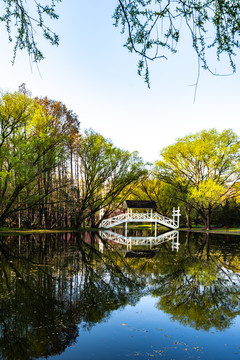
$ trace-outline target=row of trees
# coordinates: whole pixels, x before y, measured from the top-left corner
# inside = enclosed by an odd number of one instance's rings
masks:
[[[135,193],[138,198],[142,198],[147,195],[149,199],[155,200],[160,211],[165,214],[171,215],[172,207],[178,205],[181,207],[182,214],[187,226],[191,227],[194,219],[195,224],[204,223],[205,227],[209,230],[211,220],[217,224],[230,225],[239,225],[240,165],[240,138],[231,130],[225,130],[220,133],[213,129],[186,136],[177,140],[176,143],[162,150],[160,160],[156,162],[149,178],[143,181]]]
[[[0,225],[19,226],[51,228],[56,227],[79,227],[87,224],[96,227],[100,221],[98,213],[100,209],[104,208],[103,216],[107,216],[117,208],[146,173],[142,160],[137,154],[128,152],[115,147],[112,142],[92,130],[80,132],[78,117],[62,103],[45,98],[41,99],[37,98],[33,99],[23,86],[18,92],[3,94],[0,104]]]
[[[240,142],[238,136],[231,130],[225,130],[220,133],[213,129],[201,132],[178,139],[176,143],[162,150],[160,159],[148,170],[136,152],[132,153],[115,147],[112,142],[92,130],[80,131],[79,118],[62,103],[45,98],[32,98],[23,84],[17,92],[3,94],[0,101],[0,225],[52,228],[57,227],[78,227],[85,226],[98,227],[102,218],[107,217],[117,211],[126,198],[156,200],[158,212],[170,216],[174,206],[180,206],[183,218],[189,228],[193,219],[196,223],[203,222],[208,229],[212,218],[217,223],[233,224],[238,222],[236,216],[240,211],[238,203],[240,187]]]

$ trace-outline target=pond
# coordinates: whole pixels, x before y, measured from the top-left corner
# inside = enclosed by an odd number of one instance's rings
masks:
[[[106,360],[121,359],[131,360],[168,359],[238,359],[240,352],[240,237],[180,232],[175,231],[157,236],[143,232],[129,231],[127,235],[120,232],[41,234],[22,236],[0,236],[0,359],[17,360],[39,359],[43,358],[54,359]]]

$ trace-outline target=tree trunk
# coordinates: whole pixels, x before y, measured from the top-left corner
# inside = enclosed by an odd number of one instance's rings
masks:
[[[209,205],[207,212],[207,230],[210,230],[211,229],[210,224],[211,209]]]
[[[206,230],[210,230],[211,229],[210,226],[211,211],[211,207],[209,205],[208,209],[205,210],[205,209],[199,212],[201,216],[206,229]]]
[[[188,203],[186,206],[186,226],[189,228],[187,229],[191,229],[191,208],[192,208]]]

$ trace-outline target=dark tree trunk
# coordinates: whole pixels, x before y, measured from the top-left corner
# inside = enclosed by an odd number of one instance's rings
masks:
[[[191,211],[192,207],[188,204],[186,206],[186,226],[189,228],[187,229],[191,229]]]

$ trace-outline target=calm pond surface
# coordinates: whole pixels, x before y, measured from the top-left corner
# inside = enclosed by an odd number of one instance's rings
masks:
[[[105,360],[124,359],[128,360],[169,359],[240,359],[240,237],[232,236],[179,233],[175,231],[155,238],[146,233],[128,232],[127,237],[109,232],[101,233],[72,233],[19,236],[0,236],[0,359],[17,360],[39,359],[43,358],[54,359]]]

